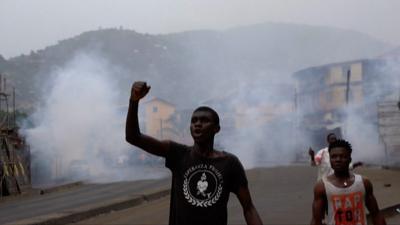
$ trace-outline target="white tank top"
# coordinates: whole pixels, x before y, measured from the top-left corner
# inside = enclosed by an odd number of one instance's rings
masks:
[[[351,186],[344,188],[336,187],[325,177],[322,179],[324,184],[328,203],[328,215],[326,221],[328,225],[367,225],[366,214],[366,210],[364,202],[365,196],[365,189],[362,177],[358,174],[354,174],[355,178],[354,182]]]

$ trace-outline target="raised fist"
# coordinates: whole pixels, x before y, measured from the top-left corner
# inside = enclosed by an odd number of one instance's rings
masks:
[[[146,96],[146,95],[149,91],[151,87],[146,85],[148,84],[145,82],[139,81],[137,81],[133,83],[131,90],[131,100],[136,101],[140,100],[141,99]]]

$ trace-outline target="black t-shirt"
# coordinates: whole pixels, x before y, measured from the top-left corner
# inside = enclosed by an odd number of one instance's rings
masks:
[[[247,179],[242,165],[236,156],[230,153],[224,152],[222,157],[214,158],[205,158],[193,151],[192,152],[190,147],[172,142],[171,147],[166,157],[166,167],[172,171],[172,179],[170,211],[169,225],[227,225],[227,206],[230,192],[237,194],[240,186],[247,186]]]

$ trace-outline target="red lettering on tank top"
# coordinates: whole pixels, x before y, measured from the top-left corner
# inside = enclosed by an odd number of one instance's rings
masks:
[[[356,192],[354,193],[345,194],[339,195],[332,195],[331,198],[333,209],[335,225],[366,225],[365,216],[364,218],[365,213],[362,198],[362,192]]]

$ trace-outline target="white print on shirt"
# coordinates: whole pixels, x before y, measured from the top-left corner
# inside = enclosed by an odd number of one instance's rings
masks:
[[[212,165],[202,164],[198,164],[200,165],[193,166],[186,170],[184,174],[183,191],[185,197],[190,204],[199,207],[207,207],[211,206],[217,202],[220,197],[222,193],[223,185],[223,178],[220,172]]]
[[[208,196],[209,198],[210,194],[211,193],[205,193],[205,190],[206,192],[208,186],[207,177],[205,173],[203,173],[201,177],[201,181],[200,179],[197,183],[197,191],[198,189],[197,195],[201,194],[203,197]]]

